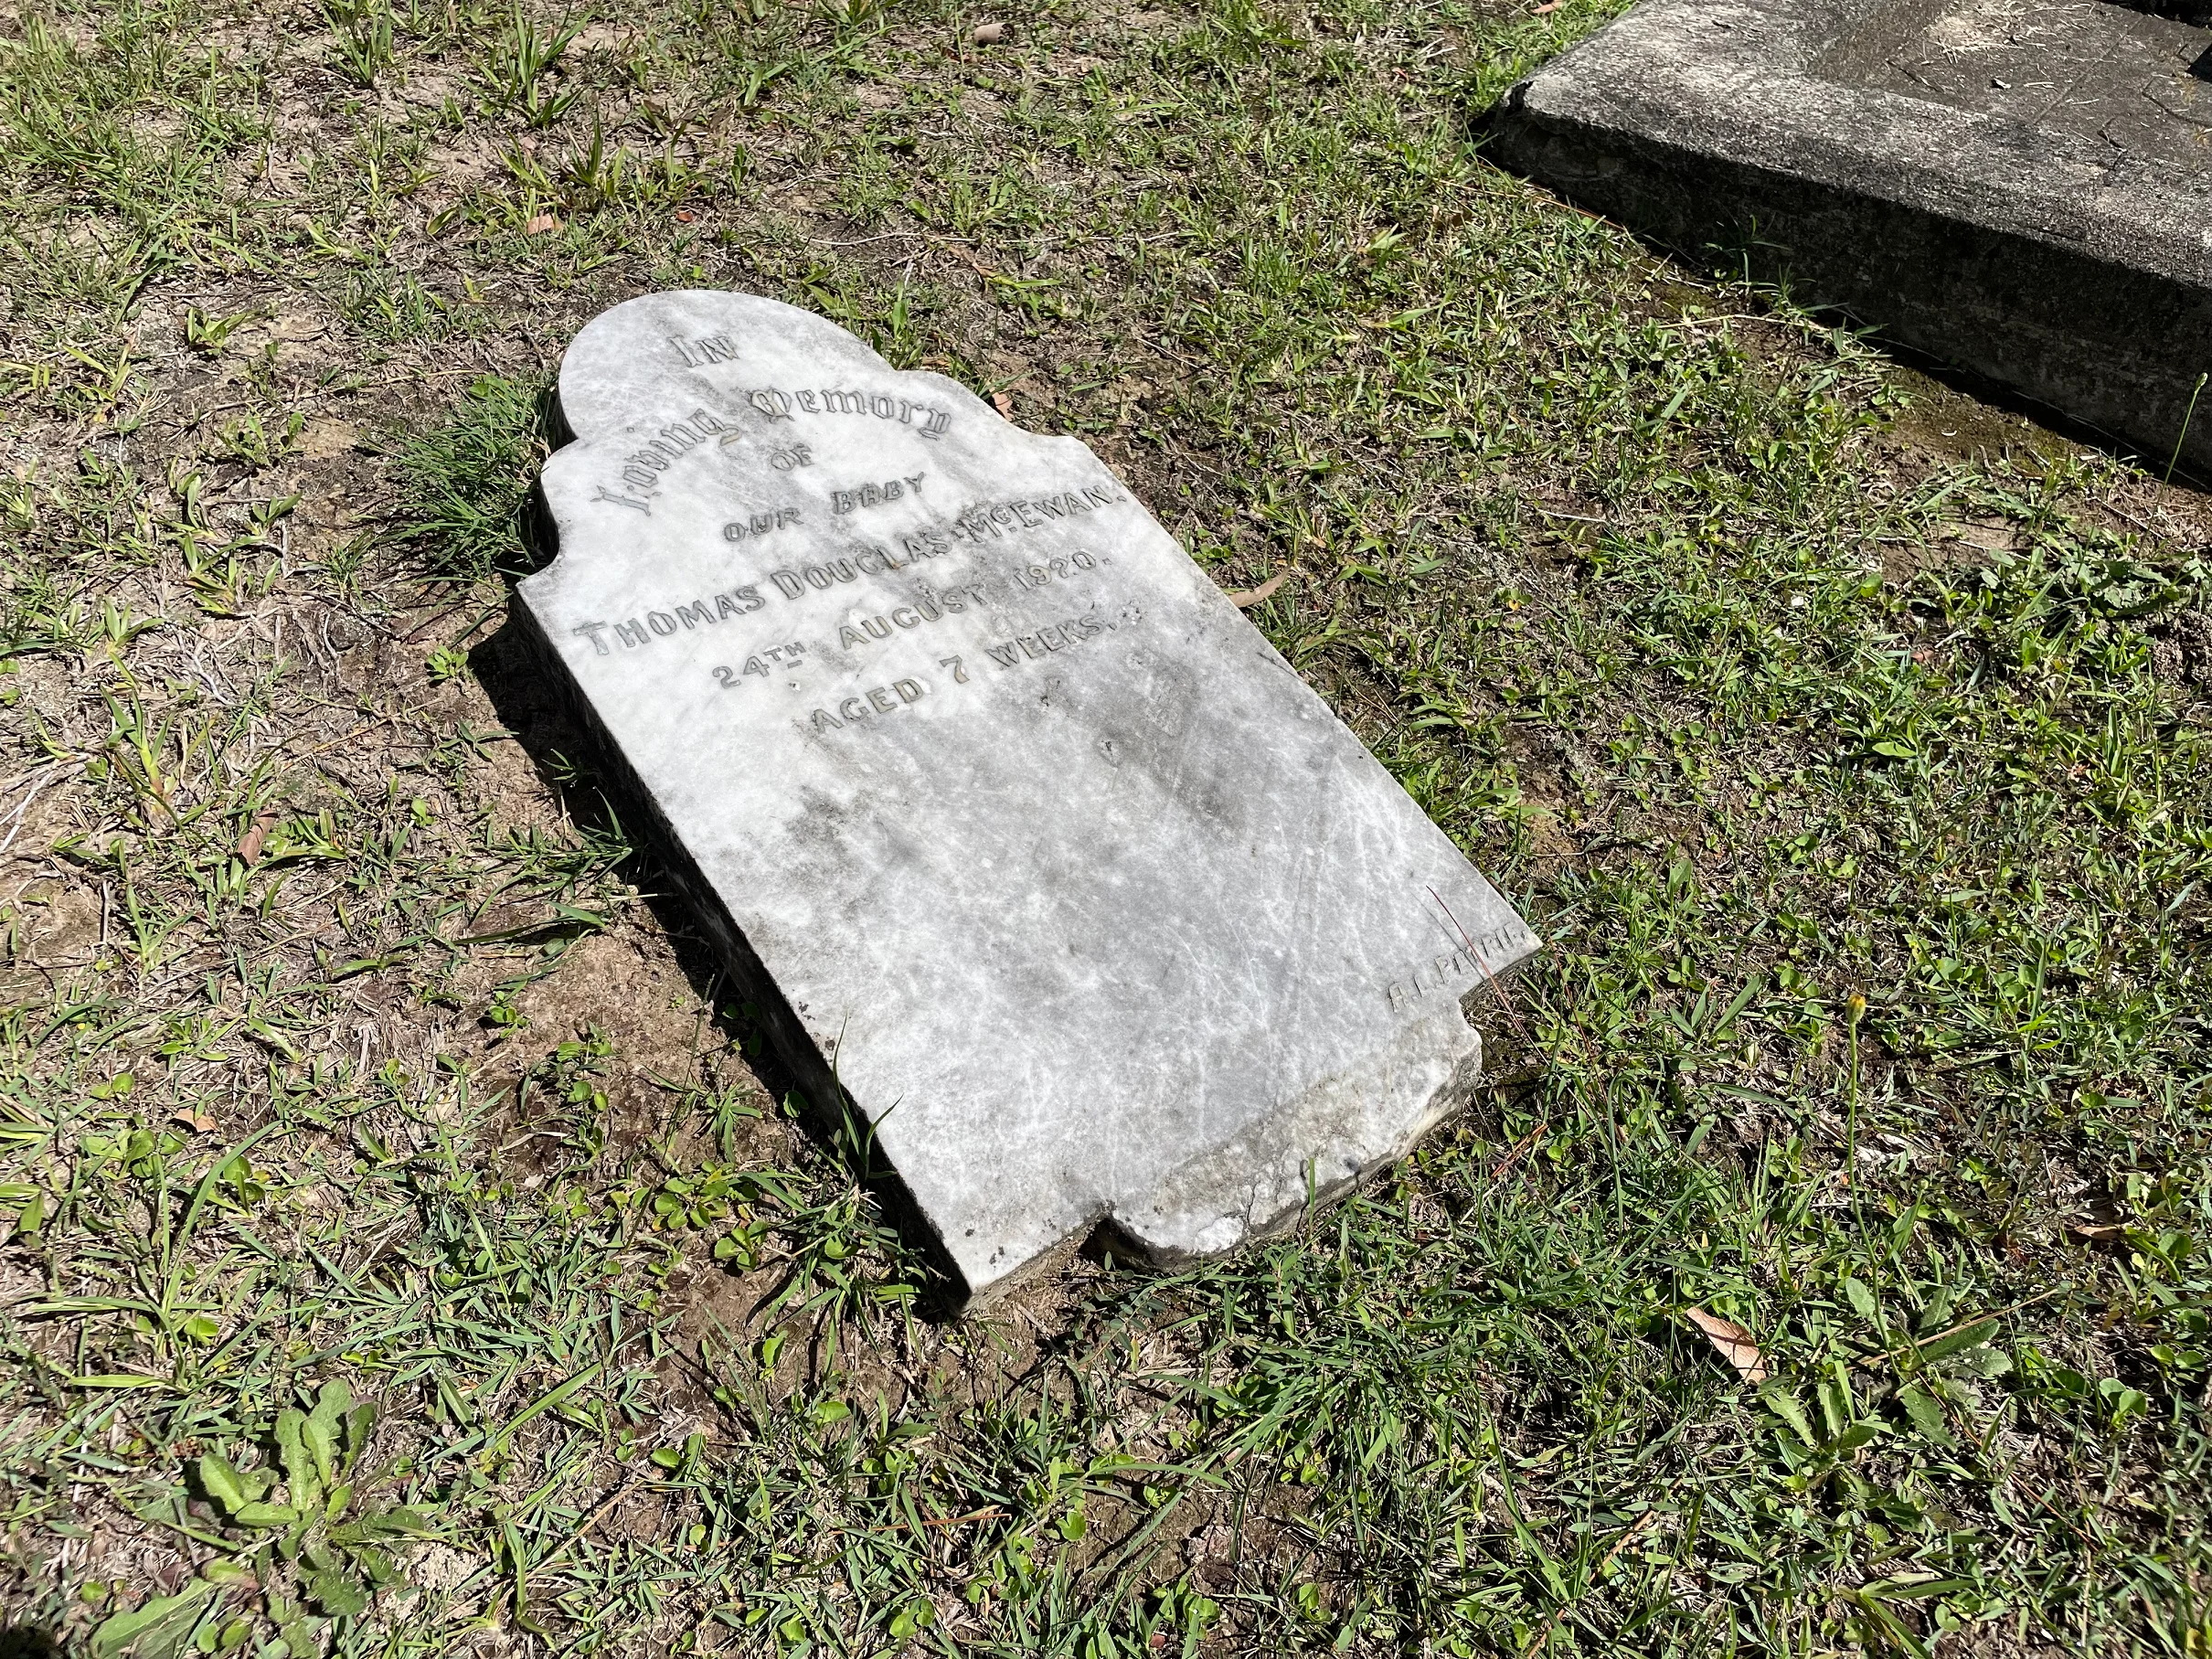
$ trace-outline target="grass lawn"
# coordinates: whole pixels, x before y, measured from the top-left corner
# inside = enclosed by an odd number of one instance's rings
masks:
[[[1520,72],[1603,20],[1611,0],[1048,5],[997,19],[947,5],[644,0],[568,16],[481,0],[20,0],[0,20],[0,1653],[95,1655],[1500,1654],[2212,1654],[2212,502],[1930,381],[1775,295],[1675,262],[1486,165],[1472,118]],[[673,285],[737,286],[812,307],[1102,454],[1227,588],[1290,574],[1254,619],[1552,942],[1482,1023],[1496,1086],[1401,1171],[1281,1242],[1172,1277],[1075,1258],[984,1313],[951,1324],[848,1154],[800,1130],[782,1079],[506,624],[553,366],[577,326],[622,296]]]

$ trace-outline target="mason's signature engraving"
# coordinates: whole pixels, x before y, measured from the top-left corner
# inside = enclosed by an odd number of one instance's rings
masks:
[[[916,427],[918,437],[936,441],[949,427],[952,411],[902,397],[850,388],[797,388],[793,389],[759,388],[747,393],[747,401],[769,421],[794,420],[794,412],[809,415],[844,414],[864,416]]]
[[[1512,927],[1500,927],[1473,941],[1472,944],[1419,965],[1405,979],[1390,982],[1386,991],[1392,1010],[1403,1010],[1422,997],[1445,993],[1455,994],[1471,980],[1487,976],[1492,960],[1510,950],[1519,936]]]

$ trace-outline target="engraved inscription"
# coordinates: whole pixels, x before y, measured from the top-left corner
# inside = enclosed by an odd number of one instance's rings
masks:
[[[1026,660],[1042,659],[1111,630],[1117,625],[1092,612],[1085,615],[1040,627],[1034,633],[985,645],[986,654],[1001,668],[1017,667]]]
[[[738,351],[728,335],[716,335],[687,339],[671,335],[670,342],[686,367],[698,367],[718,363],[735,362]]]
[[[966,611],[971,602],[979,607],[984,603],[984,589],[979,583],[937,590],[926,589],[913,604],[894,607],[888,613],[867,616],[839,625],[838,644],[845,649],[895,638],[898,634]]]
[[[856,556],[827,560],[820,564],[775,569],[755,582],[708,596],[707,600],[678,602],[671,611],[653,610],[641,616],[615,622],[588,621],[572,626],[572,633],[590,640],[596,655],[611,655],[615,646],[632,650],[697,626],[701,620],[710,622],[760,610],[768,603],[767,590],[788,601],[800,601],[814,592],[826,592],[866,577],[908,569],[919,560],[901,557],[884,546],[867,547]],[[983,601],[983,590],[977,583],[938,590],[924,583],[914,603],[956,613]],[[944,549],[926,549],[922,557],[938,558]]]
[[[705,631],[762,610],[777,600],[795,603],[934,560],[969,546],[1097,511],[1128,498],[1110,486],[1094,484],[1048,496],[1001,502],[970,509],[942,525],[899,537],[898,548],[879,542],[849,553],[757,571],[750,581],[702,596],[686,595],[630,616],[580,621],[569,631],[605,658]],[[1073,551],[948,583],[917,581],[904,598],[877,589],[863,604],[832,622],[816,646],[856,654],[952,618],[979,616],[994,597],[1046,589],[1103,570],[1104,558],[1085,549]],[[1084,613],[1055,619],[1005,638],[977,642],[985,661],[1003,671],[1043,660],[1140,619],[1133,610],[1115,614],[1093,602]],[[794,642],[785,645],[706,665],[718,687],[739,690],[749,676],[765,679],[797,666],[804,647]],[[835,511],[845,513],[899,500],[920,489],[926,474],[919,474],[832,493]],[[752,511],[720,526],[725,542],[754,540],[804,522],[800,507]],[[939,659],[955,684],[969,684],[974,675],[963,655]],[[713,431],[692,421],[695,446]],[[838,707],[823,712],[841,721],[852,718]],[[887,689],[899,709],[897,685]]]
[[[1016,586],[1030,589],[1043,588],[1054,580],[1067,580],[1079,571],[1088,571],[1096,568],[1098,561],[1090,552],[1079,550],[1065,558],[1054,558],[1045,562],[1015,569],[1011,574]]]
[[[815,732],[828,731],[898,712],[921,700],[927,694],[927,686],[913,678],[900,678],[888,686],[875,687],[842,700],[835,712],[817,707],[805,724]]]
[[[757,538],[784,527],[787,524],[800,522],[802,514],[798,508],[781,508],[771,512],[753,513],[748,519],[728,521],[721,527],[724,539],[735,542],[749,537]]]
[[[798,569],[783,568],[770,572],[768,579],[787,600],[800,600],[809,589],[826,591],[837,584],[857,580],[860,577],[907,569],[916,562],[915,558],[901,558],[883,546],[867,548],[857,555]],[[945,549],[925,549],[920,557],[939,557]]]
[[[790,420],[800,415],[844,415],[867,417],[915,428],[918,437],[935,441],[950,428],[951,410],[899,396],[849,388],[761,388],[748,392],[747,402],[769,421]]]
[[[675,605],[673,611],[649,610],[643,616],[612,622],[592,621],[574,625],[571,633],[590,640],[597,655],[613,654],[606,637],[611,632],[622,650],[637,649],[651,643],[657,636],[663,638],[750,613],[764,607],[767,602],[756,585],[748,585]]]
[[[851,490],[833,489],[833,513],[841,515],[848,514],[863,506],[870,507],[901,499],[909,491],[919,493],[924,473],[878,483],[868,483]]]
[[[776,671],[795,668],[807,651],[803,642],[794,640],[783,645],[767,648],[750,656],[739,669],[725,665],[713,666],[712,672],[717,684],[725,689],[740,689],[743,683],[739,675],[771,677]]]
[[[1126,500],[1126,496],[1106,485],[1090,485],[1079,492],[1069,491],[1049,497],[1012,501],[973,508],[957,516],[947,530],[924,530],[902,537],[902,544],[909,553],[943,552],[955,540],[977,544],[1045,526],[1051,521],[1073,518]]]
[[[620,457],[622,463],[619,473],[620,491],[601,484],[593,499],[624,505],[651,516],[651,500],[659,491],[671,466],[713,437],[729,431],[726,424],[710,411],[700,408],[684,419],[664,426],[640,448]]]

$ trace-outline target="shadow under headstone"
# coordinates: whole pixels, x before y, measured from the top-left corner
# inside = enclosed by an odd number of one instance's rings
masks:
[[[837,1156],[928,1263],[918,1313],[939,1319],[956,1313],[964,1296],[954,1264],[920,1218],[912,1196],[871,1143],[864,1119],[850,1111],[832,1076],[798,1073],[786,1060],[792,1014],[771,981],[732,985],[716,943],[702,931],[695,897],[701,877],[684,869],[682,850],[649,832],[637,784],[547,673],[540,641],[512,592],[506,621],[471,651],[471,670],[541,783],[582,829],[628,841],[640,863],[629,871],[693,994],[707,1007],[718,1036],[743,1049],[746,1063],[772,1101],[803,1102],[817,1142]],[[553,554],[541,501],[532,501],[526,538],[547,563]]]

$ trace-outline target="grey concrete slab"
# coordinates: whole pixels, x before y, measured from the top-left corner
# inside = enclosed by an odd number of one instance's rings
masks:
[[[1721,248],[1766,278],[1787,277],[1801,298],[1840,307],[1909,346],[1975,372],[2127,441],[2162,465],[2180,438],[2197,376],[2212,368],[2212,33],[2196,0],[2163,13],[2090,0],[1649,0],[1515,87],[1486,120],[1491,155],[1573,199],[1698,257]],[[2212,393],[2189,425],[2185,464],[2212,473]]]
[[[560,552],[519,594],[549,666],[595,725],[729,969],[769,1014],[778,1050],[819,1106],[864,1113],[925,1225],[971,1292],[988,1292],[1100,1221],[1161,1260],[1227,1250],[1397,1158],[1470,1093],[1482,1052],[1460,999],[1537,948],[1529,928],[1106,467],[1079,441],[1025,433],[945,377],[893,370],[852,335],[814,315],[751,295],[692,292],[644,296],[595,318],[565,354],[558,398],[575,440],[548,459],[541,480]]]

